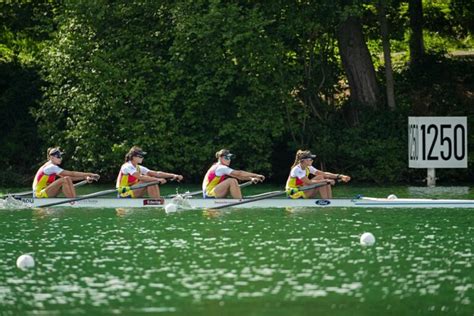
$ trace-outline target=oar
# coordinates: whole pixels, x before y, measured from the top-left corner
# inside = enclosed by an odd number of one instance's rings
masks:
[[[65,200],[61,201],[44,204],[39,207],[48,207],[77,201],[84,200],[90,198],[101,196],[116,192],[124,189],[122,188],[118,188],[114,189],[111,189],[97,192],[78,197]],[[153,181],[151,182],[143,183],[132,186],[128,188],[128,190],[132,190],[144,188],[153,185],[160,184],[160,181]]]
[[[173,198],[179,195],[188,197],[198,195],[203,193],[203,191],[201,190],[199,191],[189,192],[181,194],[175,194],[167,196],[165,197],[168,198]],[[239,185],[240,188],[243,188],[248,186],[254,183],[253,181],[247,181],[247,182],[240,184]]]
[[[272,191],[270,192],[266,192],[254,195],[249,196],[245,197],[248,199],[251,198],[255,198],[267,195],[268,194],[279,192],[281,191]]]
[[[239,205],[250,203],[269,198],[275,197],[283,194],[287,192],[286,190],[280,190],[282,191],[277,191],[269,192],[268,194],[262,195],[259,196],[254,198],[232,203],[220,205],[215,207],[212,207],[213,210],[219,209],[236,206]],[[330,183],[318,183],[314,184],[298,188],[298,191],[305,191],[324,186],[328,185]]]
[[[33,191],[23,191],[25,192],[11,193],[10,193],[1,197],[0,198],[5,198],[9,196],[17,197],[29,195],[33,195]],[[78,182],[74,184],[74,187],[78,187],[83,185],[89,182],[87,180],[83,180],[83,181]]]

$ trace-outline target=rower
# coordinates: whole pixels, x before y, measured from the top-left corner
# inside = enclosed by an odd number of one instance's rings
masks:
[[[307,150],[298,150],[286,184],[286,189],[289,197],[294,199],[301,198],[314,198],[319,191],[322,199],[332,199],[332,190],[331,186],[334,185],[336,180],[340,180],[344,182],[347,182],[351,180],[350,176],[321,171],[312,166],[313,161],[316,156]],[[328,185],[305,191],[298,191],[298,187],[311,185],[317,183],[327,183]],[[311,179],[310,179],[311,175],[315,176]]]
[[[89,182],[96,181],[100,178],[99,174],[65,170],[58,166],[62,163],[63,153],[59,147],[56,147],[47,149],[47,157],[48,161],[40,167],[35,176],[34,181],[32,186],[33,190],[33,194],[35,198],[42,198],[55,197],[62,191],[66,197],[71,198],[77,197],[73,181],[86,180]]]
[[[125,156],[125,162],[121,167],[117,178],[116,185],[117,189],[124,188],[126,189],[120,190],[118,197],[123,198],[134,198],[143,196],[147,190],[148,195],[153,198],[160,198],[160,190],[158,184],[147,186],[148,187],[132,190],[127,190],[130,186],[142,183],[158,181],[161,184],[167,183],[167,179],[171,179],[179,181],[183,179],[182,175],[160,171],[155,171],[151,170],[146,167],[141,165],[146,154],[139,146],[133,146]]]
[[[229,167],[234,156],[228,149],[220,149],[215,155],[217,162],[212,165],[208,170],[203,180],[202,186],[203,196],[205,198],[222,198],[226,197],[230,194],[235,199],[242,199],[242,194],[237,180],[249,180],[255,183],[264,181],[265,177],[262,175],[241,170],[235,170]]]

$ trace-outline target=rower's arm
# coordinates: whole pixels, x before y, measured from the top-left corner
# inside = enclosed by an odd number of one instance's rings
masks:
[[[146,182],[150,182],[157,181],[157,177],[152,177],[154,176],[149,175],[150,173],[149,171],[146,175],[140,174],[138,171],[132,174],[132,176],[133,176],[141,181]],[[162,179],[164,184],[167,181],[163,179]]]
[[[245,171],[241,170],[233,170],[230,175],[231,176],[236,178],[240,180],[252,180],[252,178],[255,178],[261,181],[262,181],[266,178],[262,175]]]
[[[317,183],[326,183],[330,180],[322,179],[314,179],[310,180],[308,177],[304,177],[300,179],[303,183],[304,186],[309,185]]]
[[[158,178],[175,179],[179,181],[180,181],[184,178],[182,177],[184,176],[176,174],[172,173],[168,173],[160,171],[152,171],[150,170],[147,174],[147,175]]]
[[[321,174],[326,178],[328,179],[341,180],[344,182],[349,182],[351,179],[351,177],[343,174],[336,174],[328,172],[324,172],[319,170],[318,169],[317,174]]]
[[[64,170],[58,175],[61,177],[67,176],[71,178],[72,181],[76,181],[85,180],[89,177],[93,179],[99,179],[99,175],[97,174],[83,172],[73,171]]]

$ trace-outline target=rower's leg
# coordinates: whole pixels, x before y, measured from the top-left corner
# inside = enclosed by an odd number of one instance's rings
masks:
[[[321,196],[321,198],[326,199],[331,199],[332,197],[332,186],[330,184],[314,189],[314,195],[312,196],[313,198],[316,194],[316,192],[319,192]],[[324,178],[324,176],[323,176],[319,175],[321,176],[316,176],[315,179],[319,180],[323,180]]]
[[[133,197],[137,198],[142,197],[143,197],[146,191],[146,188],[143,188],[139,189],[133,190]]]
[[[64,182],[63,178],[59,178],[56,180],[44,189],[48,197],[56,197],[59,193],[62,187]]]
[[[62,178],[63,182],[62,189],[63,194],[68,198],[72,198],[76,197],[76,194],[73,182],[71,178],[67,176],[66,176]]]
[[[310,189],[312,190],[308,190],[304,192],[305,198],[314,198],[316,195],[318,191],[317,189]]]
[[[159,198],[160,196],[160,190],[158,185],[151,185],[153,186],[149,186],[146,188],[148,193],[149,197],[154,198]]]
[[[319,188],[319,192],[320,192],[322,198],[325,199],[332,199],[332,186],[329,184],[323,187]]]
[[[235,199],[242,199],[242,195],[241,190],[236,179],[229,179],[231,183],[230,184],[230,192],[231,196]]]
[[[226,197],[230,191],[230,195],[235,199],[242,199],[242,196],[240,188],[236,179],[232,178],[229,178],[219,184],[214,188],[215,196],[215,197],[220,198]]]

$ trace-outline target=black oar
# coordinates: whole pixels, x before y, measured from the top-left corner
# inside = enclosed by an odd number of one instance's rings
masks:
[[[165,197],[168,198],[173,198],[179,195],[182,196],[188,197],[198,195],[203,193],[203,191],[201,190],[199,191],[189,192],[181,194],[175,194],[167,196]],[[247,181],[247,182],[240,184],[239,185],[240,188],[243,188],[248,186],[254,183],[253,181]]]
[[[226,204],[225,204],[210,208],[215,210],[244,204],[255,202],[261,200],[278,196],[283,194],[287,192],[286,190],[280,190],[282,191],[277,191],[269,192],[268,194],[259,196],[251,199],[241,200],[242,201]],[[314,184],[298,188],[298,191],[305,191],[324,186],[328,185],[330,183],[318,183]]]
[[[23,191],[25,192],[11,193],[10,193],[1,197],[0,198],[6,198],[9,196],[15,197],[19,197],[29,195],[33,195],[33,191]],[[83,180],[83,181],[78,182],[74,184],[74,187],[78,187],[83,185],[89,182],[87,180]]]
[[[59,205],[77,201],[84,200],[90,198],[106,195],[112,193],[119,192],[124,189],[122,188],[118,188],[114,189],[111,189],[98,192],[89,194],[82,196],[61,201],[44,204],[39,207],[47,207]],[[155,181],[151,182],[143,183],[132,186],[126,190],[134,190],[144,188],[153,185],[160,184],[160,181]]]

